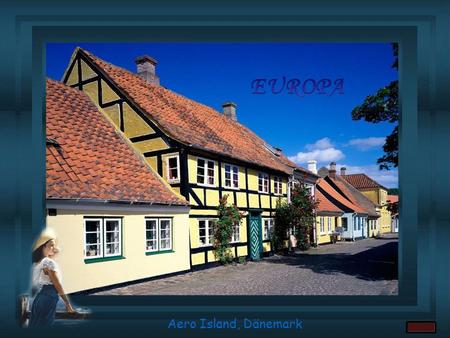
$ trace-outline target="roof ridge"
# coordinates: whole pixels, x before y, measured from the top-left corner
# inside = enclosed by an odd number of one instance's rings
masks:
[[[219,118],[225,123],[231,124],[235,127],[248,133],[253,137],[257,139],[264,144],[270,144],[263,139],[249,128],[246,126],[225,116],[217,110],[205,104],[192,99],[182,94],[176,92],[161,85],[153,85],[148,83],[138,75],[127,69],[113,64],[98,57],[92,53],[80,47],[76,48],[83,53],[105,73],[113,83],[126,93],[127,95],[142,111],[148,111],[132,98],[132,94],[125,88],[110,76],[100,63],[104,63],[110,67],[124,72],[140,82],[138,84],[149,90],[153,90],[160,91],[155,93],[161,95],[165,93],[175,96],[175,98],[180,98],[190,104],[207,110],[208,114],[212,113]],[[286,172],[290,166],[286,163],[291,162],[286,155],[280,152],[280,155],[272,154],[270,158],[281,166],[285,167]],[[191,113],[195,116],[195,109],[188,107],[184,107],[185,110]],[[167,130],[158,123],[158,126],[168,134],[172,135],[173,133]],[[177,102],[176,105],[179,107],[183,105]],[[152,116],[152,120],[158,120]],[[175,136],[171,136],[175,139],[179,139]],[[217,138],[221,138],[218,134]],[[307,170],[301,167],[299,167],[302,169]],[[207,150],[215,152],[209,149]]]
[[[349,186],[345,187],[350,190],[353,190],[353,192],[359,194],[360,197],[364,199],[368,202],[375,207],[379,205],[371,201],[368,197],[363,194],[355,187],[350,183],[344,180],[342,180],[346,182],[343,184],[347,184]]]
[[[344,186],[345,189],[349,190],[349,194],[351,195],[352,201],[355,200],[353,203],[360,208],[368,212],[369,213],[371,213],[371,210],[368,210],[367,207],[362,204],[361,203],[358,199],[359,196],[359,198],[361,198],[367,202],[371,202],[369,204],[374,208],[376,207],[373,202],[369,199],[351,184],[341,177],[342,176],[336,175],[337,179],[341,181]],[[355,194],[359,195],[357,197],[355,197],[354,193]]]

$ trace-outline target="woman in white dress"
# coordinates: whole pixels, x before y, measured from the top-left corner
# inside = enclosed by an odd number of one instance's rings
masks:
[[[44,327],[52,325],[55,317],[57,303],[60,296],[64,302],[69,313],[75,313],[69,300],[65,294],[61,282],[61,275],[57,262],[51,258],[59,251],[56,245],[56,237],[54,232],[48,228],[43,231],[33,247],[32,259],[33,263],[32,282],[33,294],[37,294],[32,303],[29,327]]]

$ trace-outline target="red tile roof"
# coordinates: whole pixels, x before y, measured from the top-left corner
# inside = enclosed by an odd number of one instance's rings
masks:
[[[390,203],[394,203],[398,202],[399,198],[398,195],[388,195],[387,197],[387,201]]]
[[[46,168],[46,193],[48,199],[88,199],[114,201],[121,201],[162,204],[187,205],[186,201],[175,194],[152,170],[139,155],[135,153],[124,137],[118,132],[110,121],[99,111],[86,94],[53,80],[47,80],[46,105],[46,131],[47,135]]]
[[[364,213],[374,217],[378,216],[375,209],[375,205],[367,198],[360,192],[345,180],[339,175],[334,175],[334,177],[328,176],[326,177],[327,181],[332,183],[339,189],[341,194],[346,197],[347,200],[350,200],[353,205],[356,206],[355,212],[360,213]]]
[[[378,217],[381,215],[377,212],[376,208],[380,206],[378,205],[373,202],[367,197],[357,189],[346,181],[342,179],[342,176],[337,175],[338,179],[341,179],[341,181],[346,187],[351,195],[351,196],[357,204],[367,211],[368,215],[372,217]]]
[[[341,177],[356,188],[359,189],[377,188],[381,188],[387,190],[389,190],[365,174],[361,173],[359,174],[350,174],[342,175]]]
[[[317,189],[315,193],[316,197],[316,201],[318,202],[317,208],[317,212],[319,213],[324,212],[343,213],[344,211],[338,207],[325,196],[322,192]],[[321,187],[325,189],[329,187],[324,187],[324,185]]]
[[[89,59],[130,99],[160,127],[167,135],[180,142],[198,149],[206,150],[286,173],[292,175],[292,168],[297,166],[283,155],[278,156],[266,147],[266,142],[246,127],[239,123],[234,121],[212,108],[187,98],[161,86],[149,84],[142,78],[134,73],[106,62],[79,47],[74,53],[78,51],[82,53]]]
[[[350,209],[353,212],[361,213],[363,214],[367,212],[364,209],[357,205],[353,203],[353,201],[349,199],[344,195],[339,192],[324,179],[320,178],[317,184],[318,189],[316,189],[320,192],[324,191],[324,193],[323,194],[328,196],[335,200],[341,204],[346,208]]]

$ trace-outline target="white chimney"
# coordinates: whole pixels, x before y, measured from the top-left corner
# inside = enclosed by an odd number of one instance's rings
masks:
[[[237,105],[233,102],[224,102],[226,103],[222,104],[223,110],[223,114],[231,119],[235,121],[237,121],[236,109]]]
[[[331,162],[330,164],[329,175],[331,178],[335,178],[336,176],[336,164],[335,162]]]
[[[156,67],[157,61],[153,58],[147,55],[143,55],[145,56],[140,56],[135,59],[135,62],[137,66],[137,74],[143,78],[149,83],[155,85],[159,85],[159,78],[156,74]]]
[[[346,174],[346,167],[341,167],[340,171],[340,175],[343,176],[347,175]]]
[[[315,160],[311,160],[307,162],[308,164],[308,170],[313,173],[316,174],[317,174],[317,161]]]

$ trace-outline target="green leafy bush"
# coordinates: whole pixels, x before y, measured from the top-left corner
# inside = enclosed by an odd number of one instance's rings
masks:
[[[243,217],[239,210],[234,204],[230,205],[227,204],[228,195],[224,195],[220,201],[218,209],[218,221],[213,225],[214,247],[214,254],[217,260],[222,264],[228,264],[233,261],[233,257],[230,244],[232,237],[233,229],[233,225],[240,224],[240,222]]]

